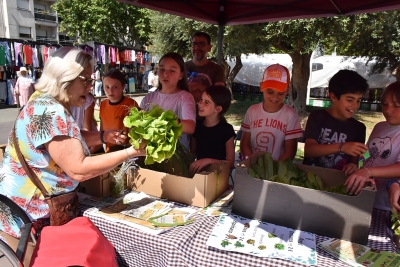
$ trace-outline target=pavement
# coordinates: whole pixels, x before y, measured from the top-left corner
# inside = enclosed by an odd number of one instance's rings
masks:
[[[4,102],[0,102],[0,144],[6,144],[8,140],[8,137],[16,119],[18,114],[19,109],[14,105],[5,105],[5,103]]]

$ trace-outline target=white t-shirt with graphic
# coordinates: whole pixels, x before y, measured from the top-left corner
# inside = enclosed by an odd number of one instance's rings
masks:
[[[291,107],[285,104],[280,110],[274,113],[265,112],[263,108],[263,103],[261,103],[250,106],[241,125],[241,131],[248,132],[251,134],[250,141],[252,152],[263,151],[271,153],[274,160],[278,160],[284,151],[284,144],[285,140],[296,139],[302,136],[302,130],[297,112]]]
[[[400,162],[400,125],[391,125],[385,121],[377,123],[372,131],[367,144],[369,150],[370,156],[365,162],[364,167],[374,167],[391,165]],[[388,191],[386,187],[390,181],[399,179],[400,177],[394,178],[379,178],[375,177],[375,180],[377,188],[377,195],[376,193],[374,208],[390,211],[390,206],[388,196]]]

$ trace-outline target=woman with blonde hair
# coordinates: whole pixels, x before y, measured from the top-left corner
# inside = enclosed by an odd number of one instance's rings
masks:
[[[132,147],[119,151],[90,158],[88,147],[101,144],[106,142],[120,144],[126,139],[126,135],[118,130],[110,130],[98,132],[81,131],[71,114],[70,106],[83,106],[92,85],[91,73],[92,67],[90,63],[92,58],[87,52],[71,47],[63,47],[56,51],[48,61],[44,67],[42,76],[35,86],[36,91],[32,96],[26,106],[20,113],[16,121],[15,130],[18,147],[29,168],[33,170],[48,192],[52,195],[58,195],[74,191],[80,182],[89,179],[107,172],[130,158],[145,155],[144,146],[137,150]],[[27,214],[32,221],[36,230],[40,230],[42,226],[48,224],[49,207],[41,191],[32,183],[21,164],[14,146],[13,130],[12,129],[7,145],[0,182],[0,193],[15,201]],[[0,209],[0,232],[10,244],[20,237],[21,222],[16,220],[3,209]]]

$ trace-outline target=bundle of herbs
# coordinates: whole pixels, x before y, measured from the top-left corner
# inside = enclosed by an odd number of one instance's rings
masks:
[[[190,177],[189,166],[194,161],[194,157],[187,148],[182,145],[179,141],[183,128],[182,124],[178,124],[178,117],[170,110],[165,111],[156,104],[149,110],[140,110],[135,107],[131,109],[129,115],[124,120],[124,125],[130,129],[128,135],[133,148],[138,149],[143,139],[146,143],[146,157],[144,161],[145,166],[150,169],[168,173],[178,174],[183,176]],[[179,169],[179,174],[175,172]]]

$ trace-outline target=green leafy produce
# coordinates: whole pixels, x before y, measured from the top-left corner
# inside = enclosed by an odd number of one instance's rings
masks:
[[[390,228],[394,231],[394,235],[399,236],[400,236],[400,219],[398,215],[398,214],[392,212],[391,217],[392,227]]]
[[[270,153],[265,153],[257,157],[256,161],[247,168],[248,174],[254,178],[287,184],[309,188],[318,190],[322,190],[334,193],[345,194],[347,195],[346,188],[344,185],[334,187],[330,187],[324,188],[320,177],[310,172],[306,172],[296,167],[294,163],[288,159],[279,162],[273,160]]]
[[[129,115],[125,117],[123,122],[126,127],[130,128],[128,135],[133,148],[138,149],[142,140],[146,141],[146,154],[145,164],[149,165],[155,162],[159,163],[170,158],[174,155],[177,145],[178,140],[182,133],[183,126],[177,122],[178,118],[171,110],[165,111],[157,105],[154,105],[151,110],[147,111],[143,110],[139,110],[135,107],[131,109]]]
[[[156,163],[149,165],[142,166],[149,169],[161,172],[164,172],[172,174],[186,177],[191,178],[195,175],[191,172],[189,168],[191,164],[195,161],[195,156],[184,146],[179,142],[178,142],[176,146],[176,150],[173,156],[169,159],[167,159],[160,163]]]

